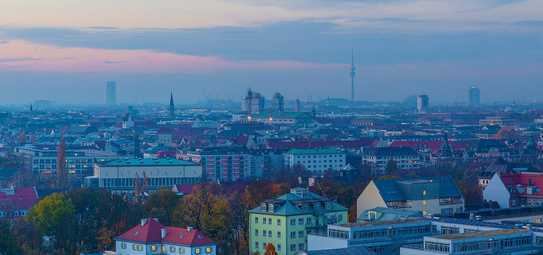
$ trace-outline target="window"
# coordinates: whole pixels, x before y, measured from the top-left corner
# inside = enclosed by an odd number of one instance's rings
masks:
[[[255,229],[255,236],[259,236],[259,232],[258,229]]]
[[[177,250],[176,249],[175,246],[170,246],[170,252],[173,253]]]
[[[277,226],[281,226],[281,219],[277,219]]]
[[[299,250],[304,250],[304,246],[306,246],[302,243],[300,243],[298,247],[299,247]]]
[[[179,249],[179,254],[185,254],[185,249],[181,247]]]
[[[127,244],[125,242],[121,242],[121,247],[122,249],[126,249],[127,248]]]
[[[277,234],[277,238],[281,238],[281,232],[278,231]]]
[[[296,251],[296,245],[295,244],[291,244],[290,246],[290,250],[292,251]]]
[[[266,218],[263,218],[262,220],[262,224],[266,224]]]
[[[298,234],[298,238],[303,238],[304,236],[304,231],[299,231]]]
[[[151,245],[151,250],[152,252],[156,252],[158,249],[159,248],[155,245]]]
[[[301,225],[305,224],[304,223],[304,218],[299,218],[298,220],[298,224]]]
[[[211,247],[207,247],[206,249],[206,253],[209,254],[211,254],[213,252],[213,248]]]
[[[268,218],[268,224],[271,225],[272,225],[272,219],[270,218]]]
[[[259,218],[257,217],[253,218],[255,219],[255,223],[258,224],[259,222]]]
[[[307,225],[311,225],[312,223],[312,219],[311,218],[307,218],[306,223]]]
[[[272,231],[268,231],[268,237],[270,237],[271,239],[272,235]]]
[[[290,221],[290,225],[296,225],[296,220],[295,219],[291,219]]]
[[[255,242],[255,248],[258,249],[259,249],[259,242]]]
[[[290,233],[290,238],[296,238],[296,231],[295,233],[294,231]]]
[[[275,245],[277,246],[277,251],[281,251],[281,245],[279,244]]]
[[[196,248],[195,250],[195,254],[201,254],[201,249],[200,248]]]

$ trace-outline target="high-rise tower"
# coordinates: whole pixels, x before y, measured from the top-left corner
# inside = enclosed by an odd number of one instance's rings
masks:
[[[356,68],[354,62],[354,49],[352,52],[352,60],[350,73],[351,79],[351,101],[354,101],[355,99],[355,84]]]
[[[480,90],[478,87],[474,86],[472,86],[469,90],[469,105],[472,107],[478,107],[480,104]]]
[[[170,118],[175,118],[175,106],[173,94],[173,90],[171,91],[169,107],[169,112]]]
[[[117,103],[117,86],[115,81],[108,81],[106,85],[106,104],[110,106],[116,105]]]

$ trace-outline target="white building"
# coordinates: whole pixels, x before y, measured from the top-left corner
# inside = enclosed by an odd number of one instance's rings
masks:
[[[386,168],[389,162],[393,161],[398,169],[415,169],[420,168],[422,164],[420,155],[413,149],[406,147],[379,147],[381,148],[369,149],[364,149],[362,152],[362,162],[372,167],[373,174],[378,176],[382,175],[386,175]]]
[[[341,150],[334,148],[325,148],[323,149],[294,149],[290,150],[284,154],[284,160],[286,168],[294,168],[297,166],[302,166],[306,170],[312,172],[316,174],[321,174],[329,170],[337,171],[346,169],[346,154]]]
[[[372,180],[366,187],[357,199],[357,216],[360,216],[364,211],[378,207],[402,209],[412,211],[420,211],[424,215],[434,215],[438,214],[446,216],[464,211],[464,199],[462,194],[454,182],[450,177],[439,177],[431,179],[400,179]]]
[[[198,230],[189,227],[185,228],[171,227],[163,226],[155,219],[150,218],[148,219],[142,219],[140,224],[137,225],[123,234],[115,238],[116,244],[116,255],[171,255],[175,254],[194,255],[216,255],[216,244],[202,233]]]
[[[431,236],[424,237],[424,243],[420,246],[403,247],[399,250],[401,255],[424,255],[447,254],[456,255],[479,254],[485,255],[498,254],[502,255],[517,254],[519,255],[540,254],[540,249],[535,246],[534,240],[535,240],[533,232],[525,229],[505,229],[500,230],[477,232],[471,232],[459,234],[452,234],[437,236]]]
[[[117,157],[115,153],[103,151],[86,149],[68,149],[64,152],[66,160],[65,167],[67,171],[72,174],[84,175],[88,175],[92,173],[94,161],[99,160],[111,159]],[[35,173],[46,174],[55,174],[57,167],[57,150],[55,146],[47,147],[43,147],[24,146],[17,149],[18,154],[21,155],[30,162],[32,171]]]
[[[174,159],[120,159],[116,160],[101,162],[95,164],[94,171],[94,176],[87,177],[85,181],[87,186],[92,187],[106,188],[114,192],[119,192],[124,193],[134,191],[136,185],[144,186],[145,190],[153,191],[162,188],[168,188],[178,184],[193,184],[202,182],[202,167],[192,162]]]

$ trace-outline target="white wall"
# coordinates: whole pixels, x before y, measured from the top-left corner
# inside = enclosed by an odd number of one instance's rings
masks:
[[[502,181],[498,173],[496,173],[491,179],[487,187],[483,191],[483,199],[487,201],[494,201],[498,203],[501,208],[509,208],[510,194],[505,185]]]
[[[359,217],[365,210],[372,209],[378,207],[387,207],[385,202],[382,198],[376,186],[373,181],[371,181],[360,195],[357,200],[357,217]]]

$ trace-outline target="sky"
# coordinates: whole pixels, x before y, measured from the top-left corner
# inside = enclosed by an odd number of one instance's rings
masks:
[[[474,85],[480,87],[483,102],[503,101],[540,102],[543,97],[543,0],[245,0],[92,0],[0,0],[0,104],[25,104],[41,99],[73,104],[102,104],[105,99],[105,83],[109,80],[117,80],[119,103],[168,102],[170,90],[174,91],[177,103],[192,103],[208,99],[240,100],[249,87],[269,97],[275,92],[280,92],[288,99],[316,100],[332,97],[350,97],[349,69],[353,50],[357,69],[356,84],[356,99],[371,101],[400,101],[411,95],[427,93],[433,102],[460,103],[467,101],[467,89]]]

